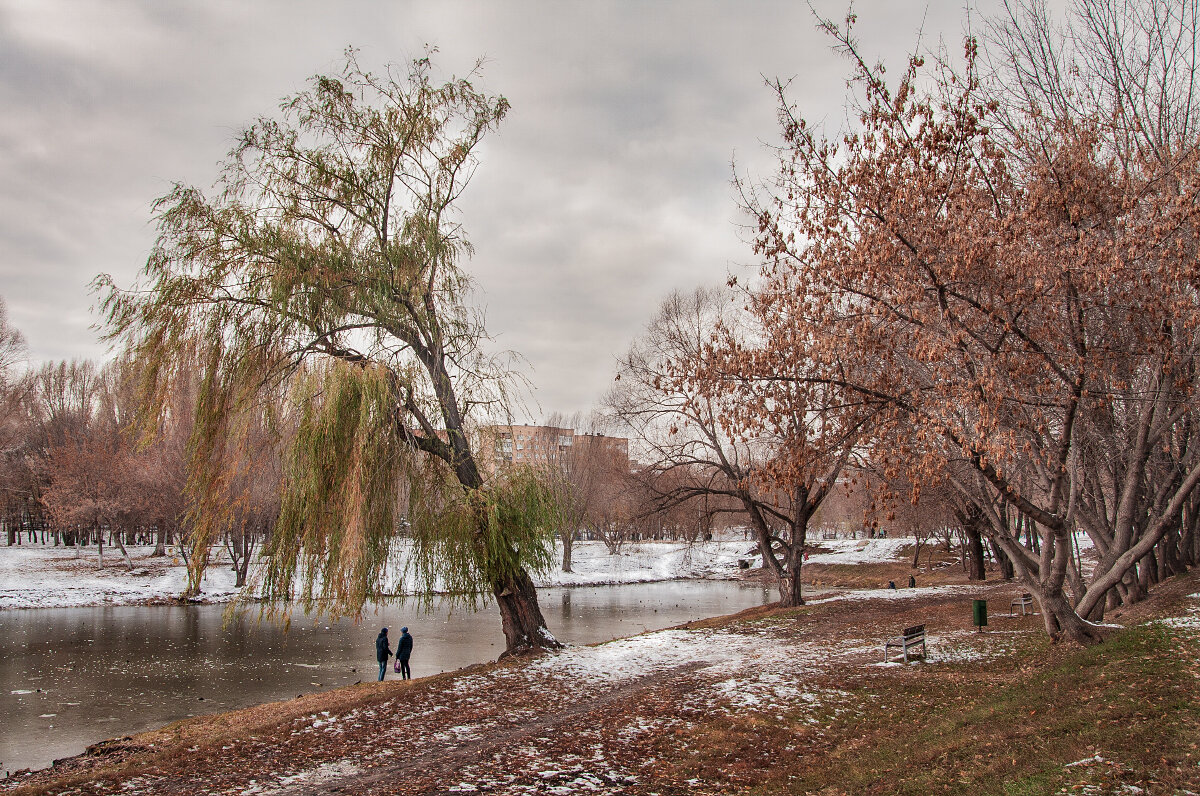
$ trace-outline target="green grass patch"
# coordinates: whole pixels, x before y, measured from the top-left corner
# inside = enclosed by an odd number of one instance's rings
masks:
[[[849,692],[853,709],[822,712],[818,726],[811,723],[815,711],[800,704],[795,712],[764,722],[763,716],[721,717],[694,733],[680,768],[707,781],[720,780],[723,769],[729,783],[748,793],[889,794],[994,794],[1002,796],[1116,792],[1130,784],[1152,793],[1173,793],[1200,785],[1197,745],[1200,740],[1197,659],[1200,649],[1197,636],[1152,622],[1125,631],[1090,649],[1064,649],[1032,636],[1015,654],[985,663],[921,665],[852,676],[836,687]]]

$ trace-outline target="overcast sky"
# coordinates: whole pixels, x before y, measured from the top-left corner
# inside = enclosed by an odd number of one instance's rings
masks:
[[[735,158],[740,171],[767,178],[772,163],[762,143],[778,140],[775,109],[762,77],[795,77],[792,96],[809,118],[840,125],[847,67],[817,30],[808,7],[800,2],[390,2],[125,2],[121,0],[0,0],[0,288],[14,324],[27,336],[31,362],[107,355],[95,331],[89,282],[97,273],[110,272],[121,286],[132,285],[154,239],[149,204],[176,180],[209,188],[238,128],[271,111],[311,75],[336,69],[348,44],[369,69],[419,56],[427,43],[439,47],[436,63],[445,75],[466,73],[479,56],[488,59],[480,87],[511,100],[511,115],[480,151],[481,165],[461,206],[476,255],[467,267],[477,279],[492,334],[529,361],[537,413],[585,411],[598,401],[612,379],[615,360],[642,330],[668,291],[718,283],[753,264],[730,183]],[[966,25],[962,0],[880,0],[857,3],[863,49],[899,69],[922,28],[926,46],[943,39],[957,51]],[[845,3],[821,1],[818,10],[841,18]],[[973,6],[986,14],[998,0],[981,0]]]

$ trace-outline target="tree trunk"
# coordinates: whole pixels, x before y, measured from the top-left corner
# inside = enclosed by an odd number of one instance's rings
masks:
[[[1200,497],[1193,496],[1191,503],[1185,513],[1183,525],[1184,529],[1183,538],[1181,542],[1181,548],[1184,562],[1189,568],[1200,563]]]
[[[537,649],[557,649],[563,646],[549,631],[538,604],[534,583],[524,570],[520,570],[516,577],[493,584],[493,593],[498,605],[502,621],[502,627],[506,640],[506,649],[500,659],[531,652]]]
[[[1171,528],[1163,537],[1158,546],[1158,578],[1159,582],[1186,570],[1180,551],[1180,534],[1178,528]]]
[[[130,557],[126,549],[124,542],[122,538],[123,534],[118,532],[115,537],[117,541],[118,546],[126,564],[128,571],[132,571],[134,568]]]
[[[572,572],[572,563],[573,544],[575,533],[575,529],[563,529],[560,534],[563,546],[562,567],[562,572]]]
[[[1004,550],[997,545],[994,540],[990,540],[992,552],[1000,568],[1003,579],[1011,581],[1014,577],[1014,567],[1012,561],[1004,551]]]
[[[1156,557],[1153,549],[1138,563],[1138,577],[1141,590],[1144,594],[1148,594],[1151,587],[1157,583],[1157,571],[1158,567]]]
[[[793,607],[803,605],[804,601],[802,591],[801,565],[803,554],[802,549],[796,549],[788,548],[785,567],[778,574],[778,584],[781,607]]]
[[[1055,642],[1067,641],[1086,646],[1097,644],[1104,640],[1103,630],[1098,626],[1086,621],[1078,615],[1060,590],[1055,593],[1049,593],[1041,589],[1033,589],[1043,614],[1044,623],[1048,634]]]
[[[977,524],[972,522],[964,528],[967,541],[966,546],[969,566],[968,579],[974,581],[982,581],[986,579],[982,535]]]
[[[1020,515],[1019,522],[1024,522],[1027,539],[1027,546],[1036,554],[1041,554],[1041,543],[1040,534],[1037,533],[1035,523],[1031,517],[1024,515]]]
[[[779,575],[780,603],[783,608],[804,605],[802,591],[802,568],[807,536],[807,526],[811,514],[809,510],[801,510],[790,524],[788,536],[782,551],[784,555],[783,570]],[[797,499],[797,503],[803,505],[803,501]],[[808,497],[806,493],[803,497],[805,502]]]
[[[235,588],[241,589],[245,586],[247,579],[249,566],[255,545],[250,533],[243,529],[241,536],[241,557],[238,565],[235,569]]]

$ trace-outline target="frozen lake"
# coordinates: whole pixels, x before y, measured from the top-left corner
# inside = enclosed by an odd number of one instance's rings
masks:
[[[386,625],[394,642],[404,624],[414,636],[413,677],[420,677],[494,659],[504,649],[499,617],[493,605],[474,614],[436,603],[429,614],[418,613],[415,607],[385,606],[356,623],[295,617],[288,632],[251,614],[222,628],[224,606],[99,607],[0,611],[0,772],[43,767],[60,758],[77,754],[98,740],[145,731],[182,718],[289,698],[377,677],[373,638]],[[539,589],[539,600],[551,631],[564,643],[587,644],[735,612],[777,599],[775,591],[728,581],[675,581],[632,585]]]

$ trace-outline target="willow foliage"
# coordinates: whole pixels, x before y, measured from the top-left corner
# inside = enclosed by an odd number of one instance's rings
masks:
[[[548,559],[547,491],[528,474],[486,485],[465,432],[477,412],[503,410],[510,374],[503,361],[485,352],[483,315],[466,300],[473,282],[459,263],[472,252],[458,218],[457,203],[476,168],[475,149],[508,113],[507,99],[480,93],[467,78],[435,82],[429,57],[377,76],[360,68],[352,50],[339,74],[313,77],[306,89],[284,100],[276,117],[261,117],[240,134],[211,193],[181,183],[154,204],[158,238],[137,286],[123,291],[104,275],[94,282],[111,339],[121,341],[139,366],[145,429],[158,428],[179,383],[197,383],[194,430],[188,452],[193,588],[198,587],[212,544],[239,519],[239,506],[266,428],[283,454],[279,515],[264,552],[267,563],[257,587],[275,605],[295,602],[336,614],[353,613],[381,594],[391,541],[401,529],[400,510],[407,500],[419,554],[414,566],[428,588],[441,583],[463,596],[490,589],[503,613],[534,624],[513,629],[509,644],[540,637],[541,616],[524,567],[542,567]]]
[[[381,597],[380,579],[397,526],[397,490],[407,457],[406,448],[396,432],[393,401],[388,374],[378,368],[361,368],[336,362],[323,372],[309,373],[297,380],[295,401],[300,410],[296,430],[286,456],[280,515],[265,550],[266,566],[261,586],[263,595],[277,600],[293,598],[306,608],[328,608],[331,613],[352,612],[367,601]]]
[[[491,592],[497,584],[513,581],[524,569],[545,573],[554,563],[554,535],[562,520],[562,505],[557,499],[549,478],[535,469],[520,468],[504,472],[485,489],[465,491],[445,474],[413,480],[414,489],[410,496],[410,515],[414,547],[408,573],[424,584],[436,584],[438,590],[473,607],[481,595]],[[431,593],[427,588],[419,593],[426,601]]]

